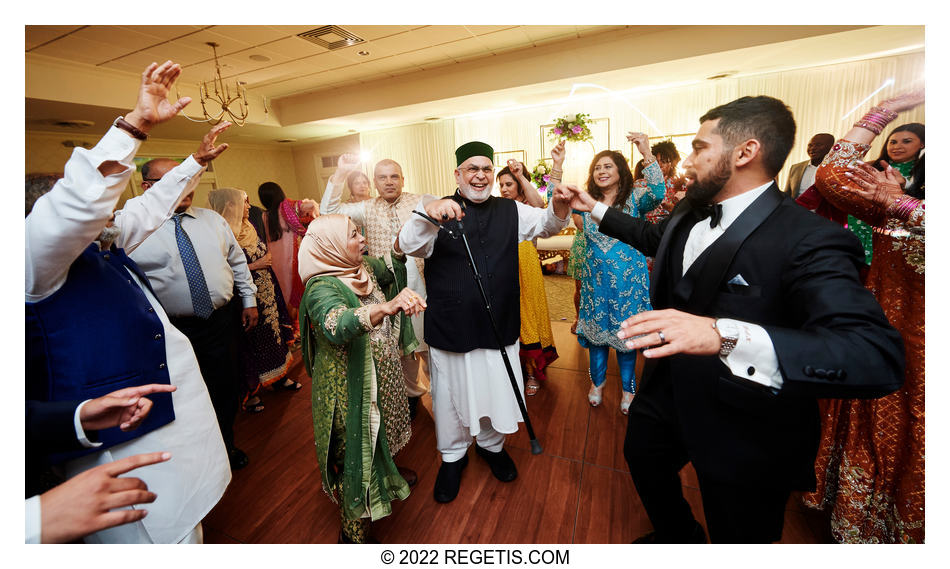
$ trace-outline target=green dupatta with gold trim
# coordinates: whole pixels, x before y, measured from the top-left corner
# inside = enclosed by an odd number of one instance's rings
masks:
[[[373,452],[370,419],[371,383],[374,363],[368,335],[354,311],[362,306],[356,294],[335,277],[313,277],[307,282],[299,310],[302,353],[305,366],[312,377],[318,376],[335,364],[340,353],[332,345],[346,345],[345,386],[333,385],[340,377],[321,377],[314,382],[313,409],[316,428],[318,416],[329,419],[330,424],[338,403],[333,387],[345,389],[346,397],[344,466],[342,476],[328,468],[331,429],[315,429],[315,442],[324,490],[335,500],[340,500],[346,519],[359,519],[368,508],[372,521],[391,514],[391,500],[404,499],[409,495],[409,487],[398,473],[389,450],[383,421],[379,422],[375,452]],[[364,258],[364,262],[374,275],[387,299],[391,299],[406,286],[406,271],[404,262],[388,254],[382,258]],[[403,313],[389,317],[394,330],[398,329],[400,346],[403,354],[409,354],[419,345],[408,319]],[[342,307],[346,308],[337,317],[335,330],[328,330],[324,324],[329,313]],[[342,496],[334,496],[332,490],[342,481]]]

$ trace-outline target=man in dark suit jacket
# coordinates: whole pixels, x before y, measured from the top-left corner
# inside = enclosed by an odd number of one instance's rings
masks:
[[[678,471],[690,460],[697,472],[709,534],[713,542],[771,542],[781,538],[785,506],[791,491],[815,488],[814,461],[819,440],[818,397],[878,397],[898,389],[902,381],[904,360],[901,340],[857,275],[864,256],[858,240],[845,230],[786,199],[772,180],[786,159],[795,134],[794,119],[784,102],[768,97],[744,97],[704,114],[685,166],[688,180],[687,195],[661,225],[651,225],[598,203],[574,187],[562,186],[556,191],[573,197],[572,208],[591,212],[601,231],[656,257],[650,284],[653,310],[628,318],[619,333],[631,349],[645,348],[648,370],[630,410],[624,451],[635,485],[655,530],[638,542],[705,542],[705,537],[683,496]]]

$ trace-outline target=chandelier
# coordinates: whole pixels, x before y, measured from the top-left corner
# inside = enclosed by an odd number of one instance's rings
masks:
[[[205,117],[210,124],[215,125],[227,119],[239,126],[244,126],[249,111],[245,83],[237,80],[233,84],[236,91],[232,94],[229,86],[222,78],[216,51],[217,43],[213,42],[205,42],[212,48],[215,67],[215,75],[210,81],[206,81],[199,84],[199,93],[202,110]],[[221,109],[216,112],[209,112],[209,106],[214,110]]]

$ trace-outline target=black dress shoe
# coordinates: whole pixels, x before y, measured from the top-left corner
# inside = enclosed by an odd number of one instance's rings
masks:
[[[409,487],[413,486],[417,483],[418,477],[416,472],[408,468],[396,466],[401,477],[405,480]]]
[[[245,467],[249,462],[249,458],[241,449],[234,448],[229,451],[229,461],[232,470],[237,470]]]
[[[694,526],[689,536],[683,539],[663,540],[658,539],[655,531],[646,534],[638,538],[631,543],[636,544],[672,543],[707,543],[707,538],[704,530],[698,522],[694,522]]]
[[[414,420],[417,414],[420,395],[415,397],[409,397],[408,400],[409,412],[410,422]]]
[[[461,473],[468,463],[468,456],[464,454],[461,460],[453,462],[442,462],[435,483],[433,495],[436,501],[442,503],[450,502],[455,499],[459,491]]]
[[[493,474],[497,479],[503,482],[509,482],[514,480],[517,476],[517,470],[513,461],[507,452],[503,449],[498,452],[492,452],[482,448],[476,444],[476,453],[488,463]]]

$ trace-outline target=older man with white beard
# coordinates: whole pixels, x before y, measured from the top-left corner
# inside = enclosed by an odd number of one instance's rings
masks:
[[[427,307],[425,318],[425,339],[430,348],[430,381],[438,448],[443,458],[433,492],[437,502],[450,502],[457,496],[472,437],[477,439],[476,453],[488,462],[495,477],[504,482],[516,479],[517,469],[503,446],[505,434],[516,432],[521,417],[488,316],[470,268],[463,240],[455,238],[419,216],[414,216],[402,228],[396,245],[405,254],[426,259]],[[487,143],[472,141],[456,149],[457,168],[454,173],[459,188],[453,196],[442,199],[425,198],[416,209],[441,222],[454,233],[464,232],[493,309],[500,336],[510,361],[518,361],[519,311],[518,242],[556,234],[567,225],[570,211],[568,203],[560,198],[553,199],[546,210],[491,196],[494,179],[493,150]],[[524,389],[520,367],[513,366],[519,389]]]

